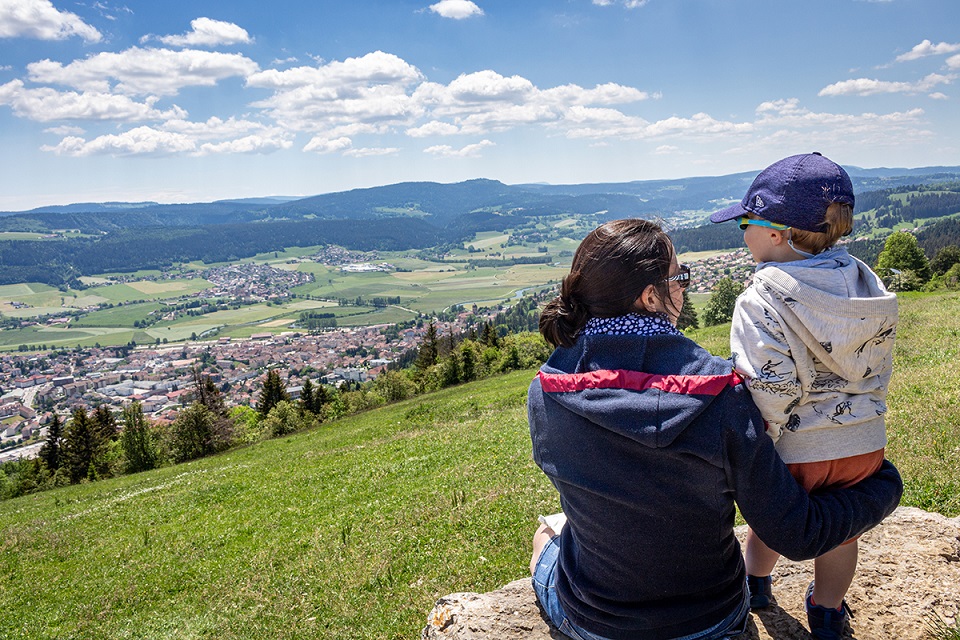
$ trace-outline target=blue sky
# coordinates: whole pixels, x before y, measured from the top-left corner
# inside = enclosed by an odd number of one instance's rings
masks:
[[[842,164],[869,167],[960,165],[960,2],[949,0],[281,0],[162,0],[0,0],[0,211],[87,201],[194,202],[271,195],[308,195],[414,180],[450,182],[483,177],[511,184],[607,182],[724,174],[759,169],[786,155],[818,150]]]

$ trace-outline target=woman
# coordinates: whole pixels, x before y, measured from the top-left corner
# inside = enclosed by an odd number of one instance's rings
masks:
[[[557,489],[567,522],[558,535],[545,524],[535,534],[531,571],[538,598],[553,623],[572,639],[711,639],[732,637],[744,631],[749,610],[743,561],[733,529],[736,502],[749,525],[773,548],[791,559],[813,558],[877,524],[896,507],[903,488],[898,472],[888,461],[876,475],[853,487],[810,496],[795,483],[764,433],[761,417],[727,361],[710,355],[675,328],[691,273],[678,262],[669,237],[655,224],[641,220],[618,220],[595,229],[579,246],[559,296],[548,304],[541,317],[540,331],[557,348],[531,384],[527,405],[535,460]]]

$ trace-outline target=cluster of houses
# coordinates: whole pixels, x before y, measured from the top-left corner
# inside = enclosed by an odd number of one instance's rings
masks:
[[[198,366],[223,392],[227,405],[256,405],[265,371],[276,367],[294,400],[304,382],[339,386],[347,382],[364,382],[376,378],[396,356],[418,347],[427,327],[413,327],[389,334],[383,331],[386,325],[370,327],[338,328],[316,335],[296,333],[256,334],[247,340],[226,338],[152,347],[139,347],[120,358],[115,348],[90,348],[79,351],[47,353],[11,353],[0,356],[0,448],[7,449],[0,461],[13,455],[12,447],[31,437],[45,437],[45,426],[56,412],[66,419],[77,407],[88,411],[104,403],[117,412],[136,401],[152,421],[168,422],[193,401],[194,369]],[[435,323],[440,336],[466,331],[471,312],[464,312],[452,321]]]
[[[203,277],[214,285],[201,293],[205,297],[227,297],[239,300],[257,301],[273,299],[284,296],[291,288],[312,282],[313,274],[294,270],[280,269],[267,265],[254,263],[237,263],[204,271]]]
[[[722,278],[730,277],[734,282],[746,285],[752,280],[756,265],[748,249],[740,248],[731,252],[689,262],[692,276],[692,280],[689,289],[689,293],[711,293]]]
[[[294,400],[304,381],[341,386],[344,382],[365,382],[379,375],[394,358],[419,346],[426,326],[386,332],[384,326],[337,328],[314,336],[295,332],[255,334],[248,339],[225,338],[151,347],[139,347],[121,356],[113,347],[49,353],[11,353],[0,356],[0,461],[11,456],[14,446],[32,437],[42,436],[54,412],[66,417],[77,408],[88,410],[104,403],[117,411],[137,401],[153,421],[173,421],[179,410],[193,402],[194,368],[199,366],[223,392],[227,404],[255,406],[266,369],[277,368]],[[236,296],[275,295],[278,289],[296,286],[309,274],[254,264],[240,264],[208,271],[203,275],[215,285],[214,295]],[[746,248],[692,262],[693,281],[690,292],[709,293],[723,276],[745,284],[752,276],[755,264]],[[343,266],[377,258],[375,254],[349,251],[332,245],[310,259]],[[474,307],[449,322],[436,323],[439,336],[466,331],[470,321],[495,316],[496,309],[480,312]],[[254,290],[262,282],[264,291]]]

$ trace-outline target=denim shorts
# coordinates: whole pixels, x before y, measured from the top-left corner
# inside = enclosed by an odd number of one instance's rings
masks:
[[[567,617],[557,596],[555,583],[557,563],[559,552],[559,536],[554,536],[541,552],[532,580],[534,590],[550,621],[565,635],[574,640],[609,640],[603,636],[592,633],[573,624]],[[699,632],[681,637],[673,640],[718,640],[735,637],[745,632],[749,615],[749,608],[746,587],[744,584],[744,594],[739,607],[719,623]]]

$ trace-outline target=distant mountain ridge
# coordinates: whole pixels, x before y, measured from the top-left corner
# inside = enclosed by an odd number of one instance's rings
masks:
[[[323,194],[304,198],[278,196],[257,198],[226,199],[208,203],[159,204],[155,202],[132,202],[81,203],[44,207],[18,212],[0,212],[0,231],[47,231],[59,228],[79,228],[89,232],[108,232],[123,228],[192,226],[309,219],[330,220],[362,220],[403,217],[418,218],[438,228],[468,231],[490,225],[492,217],[603,213],[608,217],[646,216],[671,220],[681,211],[705,212],[715,210],[727,202],[739,200],[758,171],[719,176],[695,177],[666,180],[640,180],[620,183],[548,184],[505,184],[500,181],[480,178],[456,183],[409,182]],[[960,180],[960,165],[909,169],[849,167],[857,193],[903,186]]]
[[[663,221],[679,251],[713,251],[742,245],[742,234],[736,225],[713,225],[706,221],[709,212],[741,199],[755,172],[725,176],[602,184],[562,185],[507,185],[496,180],[478,179],[458,183],[410,182],[295,199],[273,197],[166,205],[151,202],[74,204],[0,216],[0,232],[33,232],[47,237],[30,240],[19,234],[0,238],[0,284],[39,282],[59,287],[82,286],[76,278],[99,273],[159,269],[181,262],[228,262],[286,248],[336,244],[350,249],[397,251],[430,249],[439,255],[451,248],[460,248],[479,231],[503,232],[537,225],[535,218],[550,216],[587,217],[591,224],[618,218],[641,217]],[[936,167],[929,170],[852,170],[859,209],[870,214],[872,226],[888,228],[960,214],[960,167]],[[942,243],[956,243],[955,219],[929,227],[918,238],[926,251]],[[871,263],[879,249],[880,239],[857,243],[858,257]],[[52,231],[80,230],[81,236],[50,237]]]

